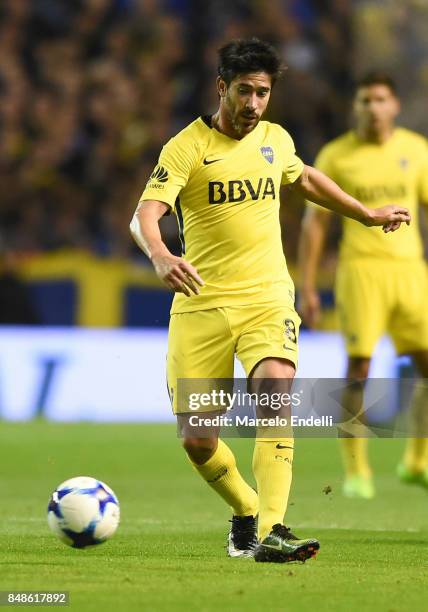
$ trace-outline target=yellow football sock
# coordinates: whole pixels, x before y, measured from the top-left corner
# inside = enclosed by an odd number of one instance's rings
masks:
[[[292,479],[292,467],[294,443],[293,438],[282,438],[272,439],[256,438],[253,457],[253,471],[256,479],[259,498],[258,536],[261,540],[268,535],[274,524],[283,523],[284,517],[286,511]]]
[[[237,468],[235,458],[231,450],[223,441],[219,439],[216,451],[208,461],[200,465],[194,463],[190,460],[195,469],[209,485],[213,489],[232,507],[233,514],[239,516],[256,516],[258,512],[258,495],[245,481],[240,474]]]
[[[408,470],[415,473],[423,472],[427,469],[428,463],[428,438],[411,438],[407,440],[407,442],[404,457],[404,463]]]
[[[409,410],[409,424],[410,434],[416,436],[422,437],[409,438],[406,445],[404,457],[404,464],[411,472],[422,472],[426,470],[428,465],[428,388],[425,381],[419,381],[416,386],[413,395]]]
[[[368,439],[364,437],[359,437],[358,433],[366,431],[363,401],[364,381],[354,381],[353,384],[349,384],[343,392],[342,403],[342,417],[346,427],[344,437],[340,438],[341,451],[346,475],[347,477],[356,476],[371,477],[371,471],[368,459]]]
[[[368,478],[371,477],[371,470],[368,461],[368,438],[341,438],[340,441],[343,460],[346,474],[348,477],[358,475]]]

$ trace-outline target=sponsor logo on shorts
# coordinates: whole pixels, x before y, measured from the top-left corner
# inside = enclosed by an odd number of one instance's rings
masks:
[[[287,339],[294,344],[297,344],[297,334],[295,324],[293,320],[291,319],[285,319],[284,322],[284,327],[285,327],[284,331],[286,339]],[[289,347],[285,344],[284,343],[284,348],[288,350],[296,350],[292,347]]]

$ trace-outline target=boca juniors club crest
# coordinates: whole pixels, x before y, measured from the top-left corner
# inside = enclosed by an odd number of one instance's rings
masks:
[[[271,164],[273,163],[274,159],[274,153],[272,147],[268,146],[264,146],[260,148],[260,150],[264,158]]]

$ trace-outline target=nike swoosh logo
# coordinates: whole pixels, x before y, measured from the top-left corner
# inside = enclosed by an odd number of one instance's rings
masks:
[[[205,165],[208,165],[222,160],[222,158],[212,159],[214,160],[208,160],[206,157],[203,161],[204,166]]]
[[[285,445],[277,444],[276,447],[278,449],[289,449],[293,450],[293,447],[290,447]]]
[[[262,543],[263,547],[281,551],[282,549],[282,545],[281,543],[273,545],[265,544]]]

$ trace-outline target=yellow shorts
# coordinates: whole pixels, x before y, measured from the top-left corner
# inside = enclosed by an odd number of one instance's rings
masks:
[[[298,335],[300,319],[292,305],[260,304],[256,305],[231,306],[171,315],[169,330],[167,368],[167,380],[174,413],[189,412],[177,406],[177,380],[190,378],[211,379],[215,378],[234,379],[234,354],[239,358],[248,377],[259,362],[265,358],[272,357],[282,358],[291,361],[297,368],[298,348]],[[214,409],[206,407],[207,412]]]
[[[425,261],[396,262],[382,261],[375,259],[340,261],[336,281],[336,300],[341,330],[344,335],[348,354],[355,357],[371,357],[377,342],[384,333],[390,333],[398,354],[405,354],[428,349],[428,276]]]

